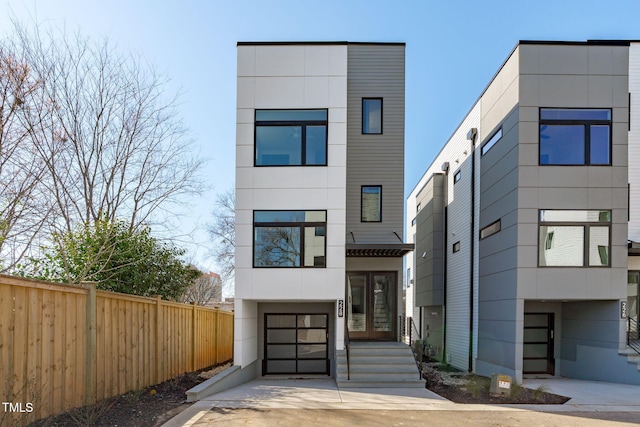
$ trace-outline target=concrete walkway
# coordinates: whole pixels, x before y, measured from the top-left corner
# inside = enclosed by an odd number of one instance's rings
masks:
[[[565,405],[493,405],[459,404],[453,403],[426,389],[352,389],[338,388],[334,379],[330,378],[314,379],[287,379],[259,378],[245,384],[213,395],[196,403],[169,421],[164,426],[187,426],[192,425],[214,408],[241,409],[245,408],[258,409],[310,409],[355,410],[464,411],[526,411],[549,412],[640,412],[640,386],[636,386],[566,379],[533,379],[524,381],[524,387],[535,388],[544,383],[548,392],[572,397]]]

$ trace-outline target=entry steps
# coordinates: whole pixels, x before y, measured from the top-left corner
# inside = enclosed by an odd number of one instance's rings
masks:
[[[351,342],[350,349],[350,380],[347,379],[347,363],[346,350],[337,351],[337,369],[336,380],[339,388],[425,388],[425,381],[421,379],[413,354],[409,346],[403,343],[395,342]]]
[[[637,366],[638,371],[640,371],[640,354],[636,351],[629,347],[627,347],[627,348],[623,350],[619,350],[619,354],[623,356],[626,356],[627,360],[627,362],[632,364],[636,364]]]

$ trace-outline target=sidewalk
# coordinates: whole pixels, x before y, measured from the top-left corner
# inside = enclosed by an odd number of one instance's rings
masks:
[[[535,388],[544,383],[549,392],[571,397],[570,401],[563,405],[494,405],[460,404],[453,403],[426,389],[350,389],[338,388],[334,379],[285,379],[259,378],[239,386],[213,395],[196,403],[166,423],[167,427],[192,425],[214,408],[239,409],[243,408],[260,409],[315,409],[348,410],[461,411],[524,411],[549,412],[640,412],[640,386],[636,386],[566,379],[545,379],[525,380],[524,387]]]

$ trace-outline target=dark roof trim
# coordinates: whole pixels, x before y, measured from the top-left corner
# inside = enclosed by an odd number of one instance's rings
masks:
[[[414,245],[410,243],[388,244],[346,244],[346,257],[401,257],[414,250]]]
[[[628,46],[635,40],[597,40],[575,41],[563,41],[543,40],[539,41],[533,40],[520,40],[518,44],[527,45],[595,45],[618,46]]]
[[[274,45],[278,46],[289,45],[381,45],[402,46],[406,46],[406,42],[359,42],[337,41],[255,41],[253,42],[237,42],[237,46],[255,46]]]

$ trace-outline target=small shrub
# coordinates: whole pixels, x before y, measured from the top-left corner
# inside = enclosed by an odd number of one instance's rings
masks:
[[[548,393],[548,386],[545,384],[540,384],[538,387],[533,390],[533,396],[535,400],[542,400],[543,396],[547,393]]]
[[[98,420],[110,410],[114,403],[114,400],[103,400],[95,404],[73,409],[67,413],[76,426],[92,426],[96,424]]]
[[[516,380],[514,379],[511,384],[510,391],[510,397],[514,399],[516,399],[524,393],[524,389],[522,385]]]
[[[488,389],[488,379],[478,376],[474,376],[468,383],[466,387],[467,391],[476,399],[482,395],[483,391]]]
[[[141,390],[131,391],[123,396],[126,401],[130,404],[134,404],[138,402],[141,398],[144,392],[144,389],[139,389]]]

